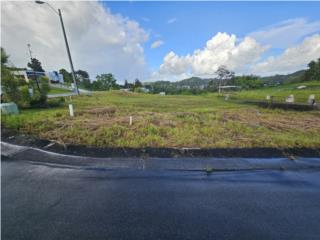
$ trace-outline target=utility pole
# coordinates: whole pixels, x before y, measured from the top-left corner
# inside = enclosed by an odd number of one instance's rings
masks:
[[[79,91],[77,85],[75,73],[72,60],[70,51],[64,26],[61,10],[59,8],[58,11],[54,8],[47,2],[37,0],[35,3],[40,4],[46,4],[57,14],[58,14],[60,21],[63,33],[65,43],[67,51],[69,61],[72,75],[73,80],[75,89],[77,94],[79,95]]]
[[[70,64],[73,80],[75,87],[75,89],[78,95],[79,95],[79,91],[77,85],[75,73],[72,60],[70,52],[69,46],[66,35],[63,21],[61,11],[62,10],[58,9],[58,12],[60,20],[63,33],[66,46],[67,51]]]

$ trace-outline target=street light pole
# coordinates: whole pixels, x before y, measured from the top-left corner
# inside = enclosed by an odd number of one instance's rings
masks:
[[[77,85],[75,74],[75,73],[72,60],[70,52],[69,46],[66,35],[63,21],[61,11],[62,10],[58,9],[58,12],[60,20],[63,33],[66,46],[67,51],[70,64],[72,75],[72,76],[76,91],[76,92],[79,96],[79,91]]]
[[[71,69],[72,76],[75,89],[77,94],[79,95],[79,90],[77,85],[75,73],[72,60],[70,51],[65,30],[62,16],[61,11],[62,10],[58,9],[58,13],[49,3],[42,1],[34,1],[38,4],[42,4],[46,3],[53,11],[59,15],[59,17],[62,29],[65,42],[68,56],[69,61]]]

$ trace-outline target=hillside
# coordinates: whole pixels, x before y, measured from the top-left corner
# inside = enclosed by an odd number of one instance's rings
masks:
[[[174,82],[166,81],[160,81],[145,83],[144,85],[149,87],[153,93],[166,92],[170,94],[176,94],[181,92],[191,90],[189,91],[196,92],[205,89],[208,85],[210,81],[219,81],[213,78],[208,78],[193,77]],[[263,77],[259,77],[265,85],[270,86],[289,83],[294,83],[301,82],[305,73],[305,70],[302,70],[286,75],[278,75]]]
[[[266,84],[270,85],[279,84],[299,82],[303,79],[304,73],[305,75],[306,70],[301,70],[290,74],[284,75],[277,75],[265,77],[261,77],[260,79]]]

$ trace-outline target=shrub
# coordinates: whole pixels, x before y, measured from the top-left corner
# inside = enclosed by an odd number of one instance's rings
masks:
[[[49,107],[58,107],[64,104],[65,100],[62,96],[61,98],[57,98],[48,100],[46,105]]]
[[[26,108],[30,107],[31,97],[29,93],[29,87],[27,86],[24,86],[20,87],[20,98],[18,102],[16,103],[21,107]]]
[[[49,80],[47,77],[42,76],[39,80],[40,84],[41,95],[46,96],[47,96],[48,93],[50,89]]]
[[[4,92],[4,99],[9,102],[11,101],[17,103],[19,102],[20,98],[19,87],[19,83],[18,81],[12,73],[8,69],[2,68],[1,71],[1,81],[2,89]]]
[[[30,86],[33,88],[34,92],[33,96],[31,97],[30,98],[30,106],[33,107],[42,107],[46,105],[47,101],[47,93],[48,93],[50,89],[49,80],[47,77],[40,77],[38,80],[40,91],[39,90],[35,82],[30,82]]]

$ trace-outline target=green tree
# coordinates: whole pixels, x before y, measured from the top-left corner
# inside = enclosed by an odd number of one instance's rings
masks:
[[[96,79],[97,80],[92,83],[92,89],[95,90],[109,90],[118,88],[117,83],[116,85],[116,80],[113,75],[114,74],[109,73],[107,74],[102,74],[97,76]]]
[[[80,69],[75,72],[75,73],[78,85],[80,88],[84,88],[90,90],[91,88],[91,83],[90,78],[88,72]]]
[[[219,87],[219,80],[217,79],[211,79],[208,84],[207,89],[209,91],[218,91]]]
[[[222,65],[222,66],[219,67],[215,73],[217,77],[215,79],[211,79],[208,84],[208,90],[213,91],[217,91],[217,89],[220,93],[221,88],[219,87],[221,87],[227,83],[232,84],[235,76],[234,72],[227,69],[227,67]]]
[[[64,81],[64,82],[68,83],[72,83],[73,81],[71,73],[70,73],[65,69],[61,69],[60,68],[59,73],[62,74]]]
[[[8,61],[9,57],[4,49],[1,46],[1,82],[2,90],[1,94],[3,95],[3,99],[1,95],[1,101],[12,101],[17,103],[20,99],[19,88],[19,82],[17,78],[13,75],[7,66]]]
[[[309,69],[305,72],[304,78],[306,81],[319,80],[320,82],[320,58],[316,61],[311,61],[308,65]]]
[[[1,47],[1,67],[5,66],[7,64],[8,60],[9,57],[4,49],[4,48]]]
[[[139,79],[135,79],[134,86],[134,88],[138,88],[142,87],[142,84]]]
[[[4,99],[7,101],[13,101],[21,107],[27,107],[36,105],[43,106],[46,102],[47,98],[47,94],[50,88],[49,81],[48,77],[41,77],[38,79],[39,83],[39,90],[36,85],[35,81],[31,81],[27,84],[22,85],[16,77],[11,73],[10,69],[6,65],[8,61],[9,56],[8,56],[3,48],[1,48],[1,81],[2,89],[4,93]],[[34,90],[34,94],[31,96],[29,92],[29,88],[31,88]]]
[[[234,84],[241,87],[243,89],[254,89],[261,88],[263,85],[263,83],[261,79],[259,79],[259,77],[251,75],[249,76],[238,76],[234,78]]]
[[[34,71],[41,72],[45,72],[43,68],[42,67],[41,63],[38,59],[34,58],[31,58],[31,62],[30,62],[26,65]]]
[[[130,83],[126,80],[125,81],[123,87],[126,89],[134,90],[134,84]]]
[[[80,70],[78,70],[75,72],[77,83],[87,82],[85,84],[86,86],[89,82],[90,84],[89,76],[88,72],[78,69]]]
[[[84,89],[91,90],[92,88],[92,84],[90,80],[91,79],[83,79],[82,82],[79,83],[79,87],[82,88],[86,88]]]
[[[125,80],[124,83],[124,88],[127,89],[129,88],[129,84],[127,80]]]
[[[89,75],[88,72],[80,69],[75,72],[75,73],[78,78],[79,76],[79,79],[89,79]]]
[[[13,101],[12,102],[18,103],[20,99],[20,95],[19,88],[20,85],[18,80],[11,72],[11,71],[6,68],[1,67],[1,83],[4,99],[1,99],[9,102]]]
[[[234,77],[234,72],[233,72],[229,70],[228,70],[226,66],[220,66],[217,70],[216,72],[217,78],[219,81],[219,93],[221,90],[220,86],[221,88],[225,83],[226,82],[232,80]]]

